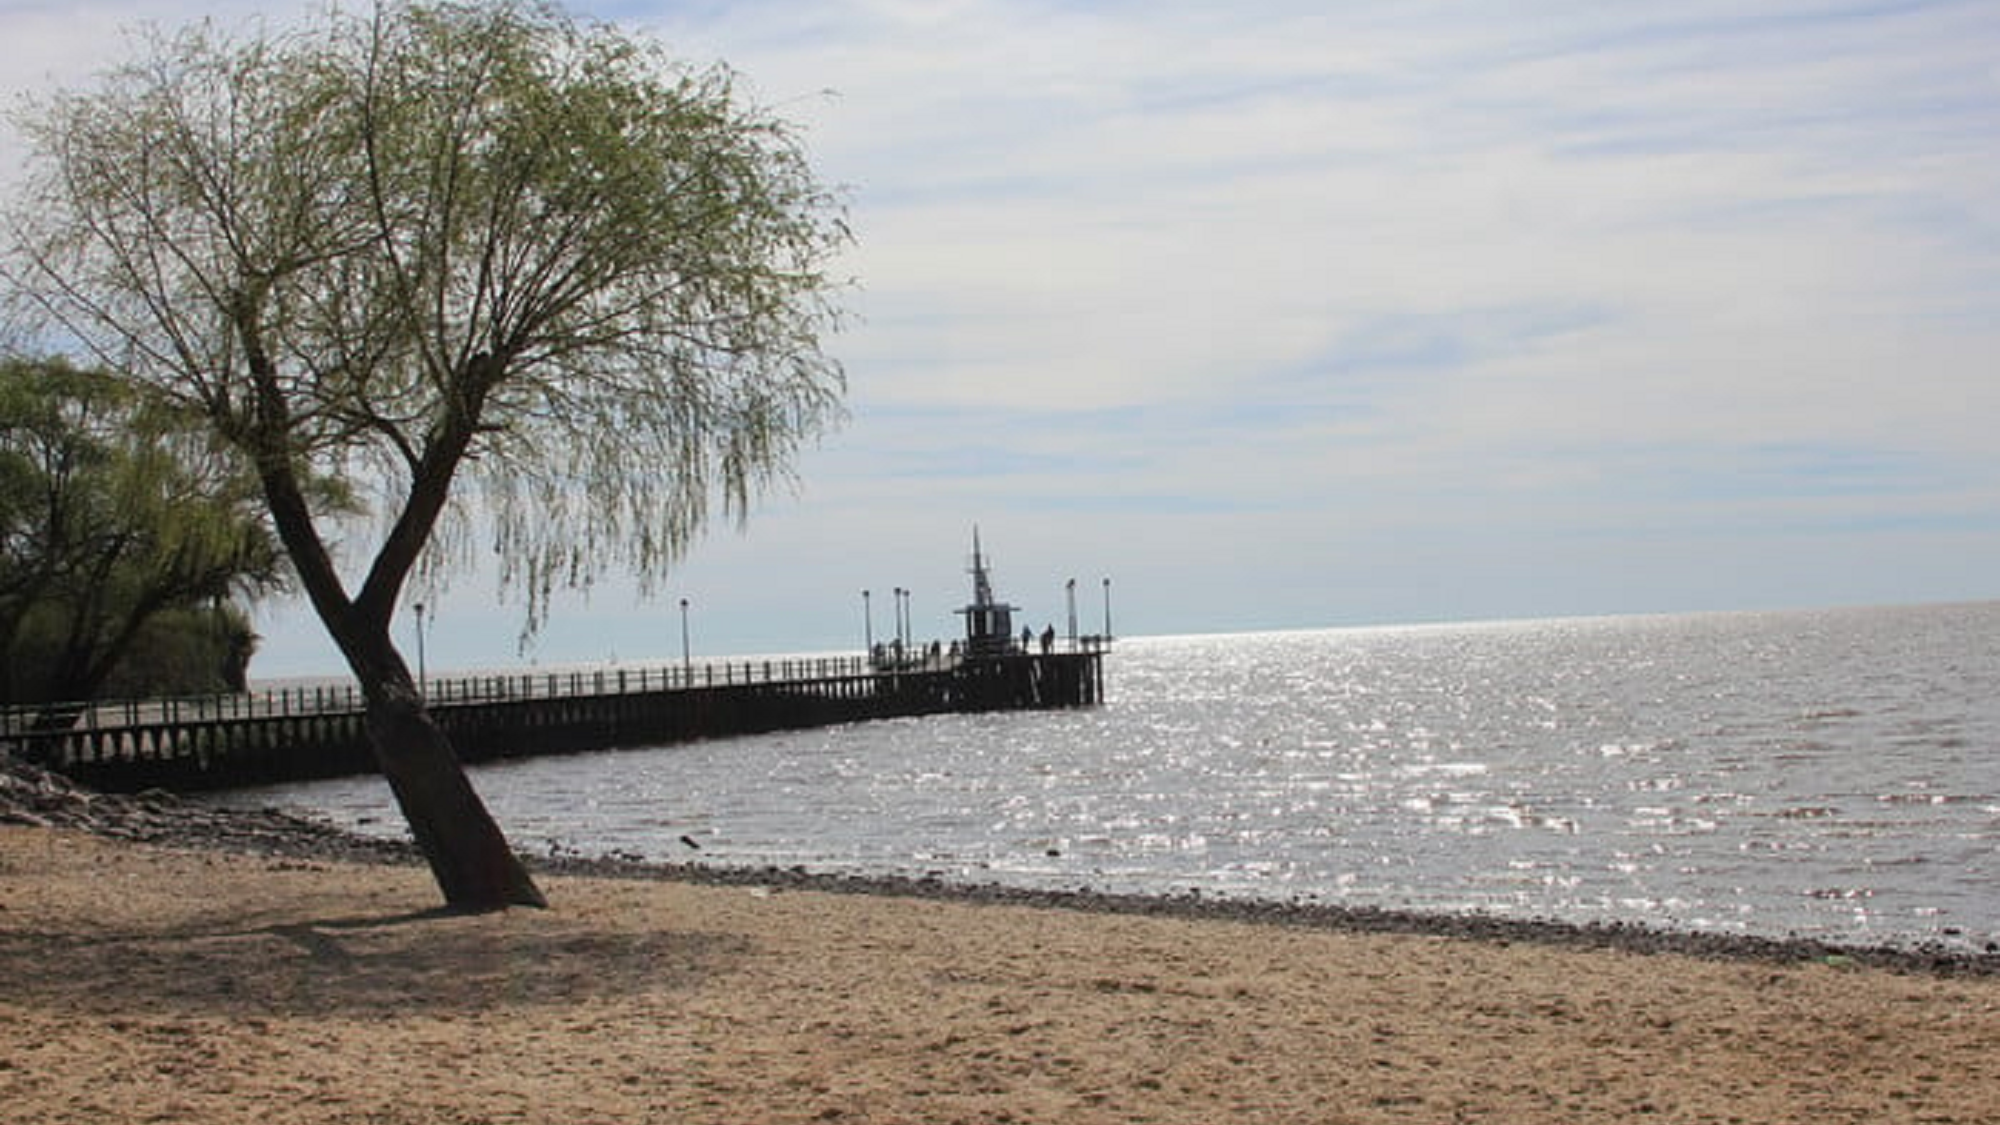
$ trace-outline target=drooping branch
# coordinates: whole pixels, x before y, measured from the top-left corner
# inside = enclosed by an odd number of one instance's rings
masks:
[[[820,344],[839,325],[825,264],[850,238],[836,199],[814,180],[788,127],[743,100],[726,68],[689,69],[610,27],[579,24],[540,0],[383,0],[370,16],[338,12],[286,35],[233,42],[209,30],[155,41],[155,61],[115,70],[100,92],[56,101],[32,132],[44,172],[8,271],[72,337],[201,410],[255,469],[267,511],[308,597],[368,691],[378,756],[449,899],[490,904],[538,899],[454,765],[389,637],[392,615],[410,577],[474,520],[449,518],[456,500],[483,499],[506,583],[526,592],[528,627],[538,624],[556,582],[586,586],[609,568],[633,568],[647,587],[693,543],[715,500],[740,519],[755,491],[787,478],[795,452],[839,420],[842,371]],[[373,544],[319,505],[318,482],[331,478],[381,497]],[[342,577],[333,537],[363,565],[358,584]]]

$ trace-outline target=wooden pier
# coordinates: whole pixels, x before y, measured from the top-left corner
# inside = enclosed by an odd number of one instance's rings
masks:
[[[966,636],[949,647],[917,644],[899,627],[895,642],[875,645],[867,656],[694,664],[684,656],[679,665],[425,681],[422,687],[429,710],[464,762],[634,747],[925,714],[1092,706],[1103,700],[1103,658],[1109,647],[1109,607],[1103,637],[1077,637],[1073,604],[1068,639],[1059,644],[1051,625],[1039,639],[1013,633],[1013,607],[996,599],[975,528],[972,555],[972,601],[962,609]],[[76,706],[76,721],[63,729],[43,729],[37,708],[0,712],[0,746],[104,791],[207,790],[369,773],[376,769],[359,691],[347,685],[209,697]]]
[[[1063,650],[960,659],[942,655],[898,666],[859,658],[776,660],[434,681],[426,686],[431,711],[465,762],[643,746],[887,718],[944,713],[1093,706],[1103,700],[1103,644],[1086,637]],[[116,704],[85,709],[70,729],[33,731],[19,714],[0,716],[0,740],[24,757],[103,791],[198,791],[374,772],[360,697],[352,686]]]

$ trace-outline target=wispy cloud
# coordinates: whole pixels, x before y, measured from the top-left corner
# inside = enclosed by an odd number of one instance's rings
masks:
[[[800,496],[766,505],[746,538],[703,545],[684,573],[690,584],[862,585],[915,552],[943,551],[935,602],[949,603],[963,528],[983,517],[1032,583],[1064,564],[1129,575],[1131,623],[1163,630],[1250,624],[1991,594],[2000,563],[2000,377],[2000,55],[2000,7],[1976,1],[1596,4],[1543,0],[1524,8],[1445,1],[1386,4],[840,0],[819,4],[583,2],[586,12],[654,30],[686,57],[736,64],[760,98],[801,123],[823,174],[851,186],[860,326],[836,344],[851,371],[854,424],[806,459]],[[100,47],[40,7],[13,7],[0,57],[20,87],[78,73]],[[196,11],[192,4],[78,4],[72,27]],[[1949,548],[1951,565],[1888,565]],[[796,572],[796,550],[811,551],[824,576]]]

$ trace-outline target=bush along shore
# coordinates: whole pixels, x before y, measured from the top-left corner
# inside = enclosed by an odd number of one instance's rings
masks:
[[[1017,905],[1108,913],[1319,928],[1358,933],[1411,934],[1503,944],[1515,942],[1779,963],[1814,961],[1934,975],[2000,976],[2000,947],[1990,942],[1981,951],[1930,943],[1913,947],[1851,945],[1814,939],[1671,930],[1621,922],[1580,923],[1479,914],[1445,914],[1311,902],[1206,897],[1195,891],[1156,896],[1100,892],[1087,889],[1049,890],[951,882],[941,878],[814,873],[803,867],[753,867],[555,854],[531,860],[531,867],[551,873]],[[316,819],[277,809],[225,811],[161,791],[124,795],[94,793],[60,776],[0,752],[0,823],[75,830],[135,843],[272,856],[369,863],[420,863],[410,843],[360,836]]]

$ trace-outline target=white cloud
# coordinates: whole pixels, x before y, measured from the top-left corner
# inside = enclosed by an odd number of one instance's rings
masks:
[[[744,540],[701,547],[687,573],[705,583],[813,581],[756,553],[840,559],[841,586],[943,545],[947,584],[967,523],[1004,518],[1025,560],[1087,555],[1098,568],[1153,575],[1164,588],[1130,590],[1135,619],[1178,629],[1179,583],[1203,587],[1211,624],[1403,614],[1461,575],[1446,604],[1476,613],[1560,610],[1567,588],[1587,610],[1764,603],[1792,594],[1780,575],[1828,565],[1824,536],[1842,535],[1844,570],[1798,586],[1799,596],[1920,598],[1974,594],[1966,576],[2000,567],[1994,535],[1949,540],[1965,564],[1885,570],[1882,559],[1940,548],[1942,531],[1994,519],[2000,461],[1987,430],[1999,412],[2000,84],[1992,58],[2000,10],[1982,2],[1882,6],[1829,3],[1623,5],[1046,3],[893,0],[687,5],[628,0],[584,8],[657,31],[684,56],[737,65],[761,99],[799,122],[822,173],[852,186],[862,325],[835,344],[851,370],[855,423],[806,460],[804,494],[774,502]],[[91,54],[89,29],[179,4],[82,4],[65,29],[45,10],[4,9],[7,73],[72,75]],[[1663,536],[1734,560],[1743,582],[1673,577],[1692,549],[1662,549]],[[1491,568],[1448,544],[1473,530]]]

